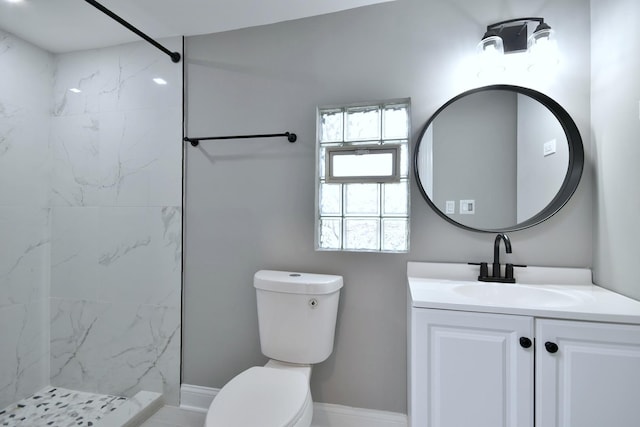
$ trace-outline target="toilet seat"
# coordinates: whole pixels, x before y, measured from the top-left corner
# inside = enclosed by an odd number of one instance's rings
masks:
[[[206,427],[293,427],[299,425],[310,425],[312,409],[312,401],[307,377],[299,372],[263,367],[253,367],[238,375],[223,387],[213,401],[208,411],[205,424]]]

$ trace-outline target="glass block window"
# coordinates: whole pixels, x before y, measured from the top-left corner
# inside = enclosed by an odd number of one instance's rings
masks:
[[[410,133],[409,100],[404,100],[371,105],[342,107],[320,108],[318,114],[317,171],[317,192],[316,249],[321,250],[367,251],[378,252],[407,252],[409,245],[409,221],[408,142]],[[383,177],[386,173],[363,173],[361,167],[366,158],[358,155],[382,154],[394,151],[394,176],[392,180]],[[337,154],[346,154],[339,157],[341,170],[339,179],[328,175],[328,162]]]

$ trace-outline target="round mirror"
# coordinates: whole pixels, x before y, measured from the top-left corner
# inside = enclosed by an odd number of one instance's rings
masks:
[[[572,118],[557,102],[545,95],[532,89],[507,85],[494,85],[468,91],[457,96],[438,109],[425,125],[416,144],[414,155],[414,171],[422,196],[438,214],[451,223],[471,231],[498,232],[513,231],[533,226],[551,217],[568,201],[578,186],[584,165],[584,154],[581,136]]]

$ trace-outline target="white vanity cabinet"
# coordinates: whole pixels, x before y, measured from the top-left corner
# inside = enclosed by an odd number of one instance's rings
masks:
[[[410,427],[640,427],[640,325],[549,319],[531,316],[436,309],[411,306],[409,323],[409,417]]]
[[[544,319],[536,319],[536,353],[535,357],[536,381],[536,426],[541,427],[640,427],[640,325],[635,325]],[[558,349],[553,354],[546,349],[548,345],[551,351]]]
[[[526,350],[519,345],[519,338],[533,336],[534,324],[532,317],[413,308],[411,312],[410,329],[410,360],[409,375],[410,389],[409,418],[411,427],[533,427],[533,346]]]

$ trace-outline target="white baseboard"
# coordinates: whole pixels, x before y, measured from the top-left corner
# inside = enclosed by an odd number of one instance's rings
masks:
[[[180,392],[180,408],[187,410],[190,410],[198,412],[207,412],[208,409],[211,403],[219,391],[219,389],[205,387],[194,385],[182,384]]]
[[[312,427],[407,427],[407,417],[405,414],[383,411],[351,407],[340,405],[321,403],[314,403],[314,411]],[[206,412],[212,401],[218,393],[219,389],[183,384],[181,388],[180,408],[200,412]]]
[[[314,411],[312,427],[408,427],[407,415],[398,413],[376,410],[351,407],[340,405],[321,403],[314,403]]]

